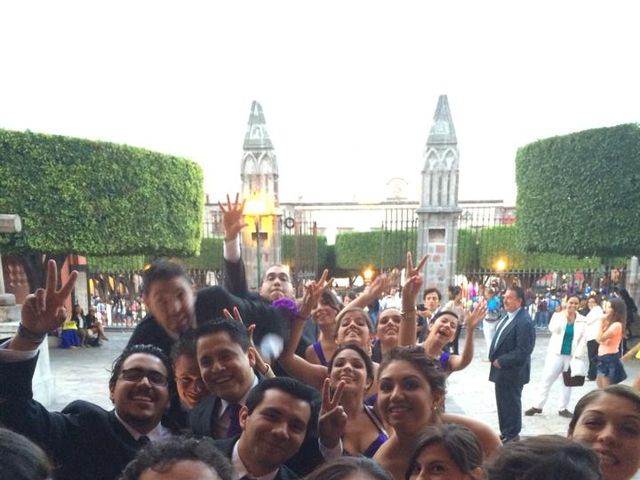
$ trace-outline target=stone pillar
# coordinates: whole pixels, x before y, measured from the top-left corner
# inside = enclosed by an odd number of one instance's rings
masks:
[[[458,221],[461,210],[458,206],[459,155],[457,145],[457,140],[446,95],[440,95],[424,153],[424,167],[422,173],[422,186],[420,207],[416,211],[419,221],[417,244],[418,259],[425,254],[430,255],[422,272],[424,277],[424,286],[438,288],[442,294],[446,294],[447,287],[453,283],[456,269],[456,257]]]
[[[443,212],[435,212],[418,209],[419,222],[418,239],[418,259],[426,254],[430,255],[423,270],[424,284],[425,288],[432,287],[438,288],[442,294],[446,295],[447,287],[454,282],[457,248],[457,224],[459,216],[459,211]]]
[[[37,364],[34,373],[32,383],[33,394],[34,398],[48,408],[52,404],[55,397],[55,384],[54,379],[51,373],[48,342],[46,338],[39,348],[39,355]],[[16,334],[20,316],[20,306],[15,306],[8,315],[9,321],[0,321],[0,339],[5,339]],[[0,307],[1,312],[6,307]],[[4,311],[3,316],[8,312]]]

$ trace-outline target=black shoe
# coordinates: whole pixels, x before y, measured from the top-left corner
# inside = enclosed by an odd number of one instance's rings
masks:
[[[574,414],[567,409],[563,409],[558,412],[559,416],[566,418],[572,418]]]
[[[525,411],[524,414],[526,416],[532,416],[536,414],[540,414],[542,413],[542,409],[539,409],[535,407],[531,407],[531,408]]]
[[[515,435],[515,436],[508,438],[503,439],[501,443],[506,444],[512,442],[516,442],[520,441],[520,437],[519,435]]]

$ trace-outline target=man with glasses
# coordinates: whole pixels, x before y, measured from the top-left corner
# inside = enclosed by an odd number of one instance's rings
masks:
[[[0,345],[0,423],[28,437],[50,454],[56,467],[53,478],[113,480],[118,477],[128,462],[132,460],[142,444],[171,436],[172,428],[162,424],[161,420],[169,405],[168,379],[173,375],[169,360],[159,348],[149,345],[136,345],[125,350],[114,362],[109,385],[110,397],[115,409],[107,411],[96,405],[82,400],[74,401],[60,412],[50,412],[33,398],[31,385],[40,343],[46,339],[47,332],[58,328],[66,317],[64,303],[72,289],[77,275],[74,271],[60,289],[55,289],[57,275],[55,262],[49,261],[46,289],[38,289],[35,294],[28,296],[22,308],[21,320],[17,334]]]

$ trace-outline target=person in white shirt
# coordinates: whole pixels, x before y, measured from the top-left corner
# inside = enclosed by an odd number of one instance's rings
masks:
[[[586,331],[587,348],[589,364],[588,370],[587,379],[591,381],[595,381],[597,376],[597,362],[598,348],[599,344],[596,340],[596,336],[600,330],[602,319],[604,316],[604,312],[600,304],[600,299],[598,295],[589,296],[588,303],[589,312],[585,317],[587,326]]]
[[[585,317],[576,312],[580,303],[578,296],[570,296],[566,302],[566,307],[563,311],[555,313],[549,322],[549,329],[551,333],[542,378],[542,382],[538,402],[525,412],[526,417],[541,413],[548,397],[551,386],[565,371],[569,370],[572,359],[580,359],[584,364],[586,373],[587,352],[586,347],[586,331],[587,325]],[[568,409],[571,393],[571,388],[561,383],[562,394],[559,415],[570,419],[573,415]]]

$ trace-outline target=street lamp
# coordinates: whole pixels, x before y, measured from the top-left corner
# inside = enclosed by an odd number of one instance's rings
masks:
[[[244,211],[246,215],[253,216],[255,229],[254,232],[256,240],[256,273],[257,281],[256,285],[259,289],[261,282],[261,239],[263,235],[266,238],[268,232],[261,232],[261,219],[263,215],[267,214],[267,205],[263,198],[257,196],[253,196],[247,200]]]
[[[254,221],[255,228],[256,242],[256,262],[257,282],[256,284],[259,289],[261,282],[261,267],[260,236],[261,232],[260,231],[260,220],[261,222],[260,214],[256,214]]]
[[[373,271],[369,266],[363,273],[363,275],[365,282],[366,285],[369,285],[372,279],[373,275]]]

